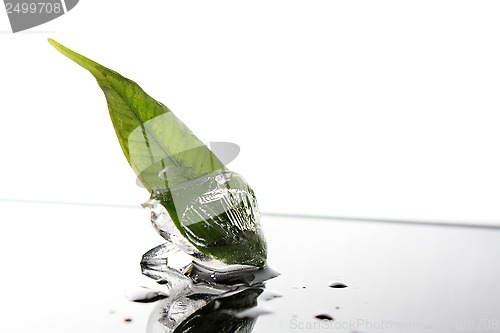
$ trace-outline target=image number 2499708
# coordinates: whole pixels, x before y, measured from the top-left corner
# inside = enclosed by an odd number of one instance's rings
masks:
[[[16,0],[4,0],[5,7],[13,33],[26,30],[43,24],[53,20],[65,14],[75,7],[80,0],[50,0],[38,1]]]

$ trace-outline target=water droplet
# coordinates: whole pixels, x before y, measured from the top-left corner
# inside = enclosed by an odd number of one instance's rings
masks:
[[[329,287],[334,288],[346,288],[347,286],[347,285],[341,282],[334,282],[330,283]]]
[[[329,315],[325,314],[318,314],[320,315],[316,315],[315,318],[319,319],[319,320],[332,321],[335,319]]]
[[[133,302],[142,303],[151,303],[166,298],[167,296],[166,294],[160,291],[152,290],[148,288],[143,287],[140,289],[136,290],[127,292],[126,294],[126,298],[131,301]]]
[[[159,285],[164,285],[168,284],[168,280],[164,279],[159,279],[155,281],[157,282],[155,283],[161,284]]]

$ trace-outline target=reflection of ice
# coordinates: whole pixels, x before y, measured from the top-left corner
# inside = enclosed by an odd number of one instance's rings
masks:
[[[251,286],[236,285],[232,290],[219,295],[203,294],[182,294],[172,298],[168,298],[158,303],[151,315],[148,322],[147,333],[174,332],[226,333],[251,332],[259,315],[271,313],[264,301],[259,298],[264,292],[263,284]]]
[[[173,294],[191,287],[192,283],[191,279],[185,275],[192,265],[191,259],[186,260],[182,257],[190,257],[177,247],[168,241],[167,243],[158,246],[144,254],[143,258],[141,262],[142,273],[162,284],[166,284]]]
[[[151,314],[147,329],[147,333],[168,332],[250,332],[258,316],[263,314],[272,313],[266,303],[280,295],[274,292],[266,291],[264,287],[264,282],[280,274],[269,268],[260,269],[250,266],[237,266],[233,265],[215,269],[211,266],[207,266],[182,251],[170,241],[147,252],[143,257],[141,264],[143,274],[155,280],[158,284],[158,291],[151,288],[143,290],[143,300],[139,292],[129,295],[129,299],[139,302],[148,302],[155,296],[159,295],[158,299],[166,298],[161,300]]]

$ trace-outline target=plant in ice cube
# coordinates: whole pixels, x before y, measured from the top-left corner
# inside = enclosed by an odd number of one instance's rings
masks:
[[[235,266],[242,268],[264,268],[266,264],[266,245],[260,225],[258,208],[255,194],[242,176],[227,169],[205,144],[196,137],[166,106],[150,97],[133,81],[67,48],[53,40],[48,41],[60,52],[87,70],[94,76],[105,95],[111,119],[120,145],[127,160],[143,185],[151,194],[150,198],[143,206],[151,209],[151,220],[155,228],[167,242],[145,255],[143,266],[149,274],[154,275],[155,260],[159,260],[159,254],[172,255],[179,252],[189,255],[199,265],[198,270],[203,271],[203,267],[223,271]],[[187,265],[174,268],[183,274],[189,274],[193,267]]]

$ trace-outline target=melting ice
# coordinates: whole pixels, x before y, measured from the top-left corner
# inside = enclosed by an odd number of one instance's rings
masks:
[[[200,332],[249,332],[253,326],[257,316],[271,312],[264,303],[281,295],[264,291],[264,282],[280,274],[266,267],[266,246],[260,225],[260,217],[254,193],[240,175],[226,170],[216,172],[170,188],[153,189],[150,199],[143,206],[151,210],[151,221],[155,230],[167,241],[144,254],[141,263],[142,273],[156,281],[161,288],[154,290],[146,288],[128,296],[136,302],[147,302],[164,298],[153,311],[148,326],[148,332],[189,331],[195,327],[201,327]],[[164,169],[160,173],[165,174]]]

